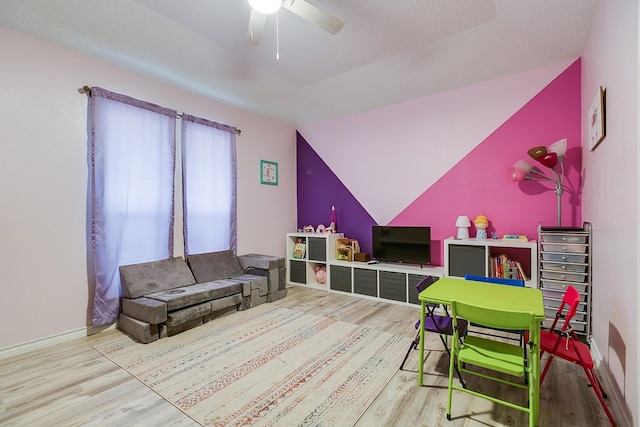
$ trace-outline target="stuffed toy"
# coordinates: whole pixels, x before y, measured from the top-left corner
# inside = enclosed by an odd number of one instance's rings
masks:
[[[326,284],[326,266],[316,266],[315,270],[316,272],[316,278],[318,283],[321,284]]]
[[[481,240],[487,239],[487,233],[486,229],[488,228],[489,222],[486,216],[484,215],[478,215],[474,220],[474,224],[477,230],[476,237],[476,239]]]

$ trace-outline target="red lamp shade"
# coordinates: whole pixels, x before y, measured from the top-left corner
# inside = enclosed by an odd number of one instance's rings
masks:
[[[537,159],[541,164],[549,168],[552,168],[556,166],[558,162],[558,157],[557,153],[553,152],[551,152]]]
[[[538,146],[528,150],[527,152],[533,159],[537,160],[541,157],[547,154],[547,148],[544,146]]]

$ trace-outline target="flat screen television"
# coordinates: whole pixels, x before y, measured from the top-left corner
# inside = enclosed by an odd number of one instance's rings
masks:
[[[431,248],[430,227],[420,226],[372,226],[372,258],[377,261],[382,262],[392,262],[423,265],[431,263]]]

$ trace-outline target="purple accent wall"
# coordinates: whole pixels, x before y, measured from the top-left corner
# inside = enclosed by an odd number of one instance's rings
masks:
[[[371,226],[377,225],[370,215],[299,133],[297,133],[297,208],[298,228],[302,228],[307,225],[311,225],[315,228],[320,224],[328,226],[330,222],[331,207],[335,205],[337,216],[337,227],[339,232],[344,233],[346,237],[357,239],[363,252],[371,253]]]

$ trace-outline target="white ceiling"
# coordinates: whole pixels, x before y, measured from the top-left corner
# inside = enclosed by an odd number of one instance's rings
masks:
[[[261,46],[247,46],[246,38],[250,7],[245,0],[0,0],[0,24],[156,78],[222,102],[284,122],[298,128],[336,117],[368,110],[581,56],[597,0],[307,0],[342,20],[346,25],[334,36],[282,8],[278,14],[280,60],[276,60],[276,15],[268,16]]]

